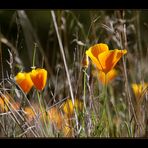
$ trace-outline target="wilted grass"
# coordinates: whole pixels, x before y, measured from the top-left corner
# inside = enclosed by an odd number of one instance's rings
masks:
[[[20,10],[16,11],[1,10],[0,17],[2,21],[0,35],[0,61],[1,65],[0,69],[0,136],[3,137],[147,137],[147,115],[148,111],[147,94],[147,77],[148,73],[147,68],[147,40],[148,32],[146,15],[148,11],[139,11],[123,10],[119,11],[107,10],[58,10],[54,11],[50,10],[43,11]],[[108,60],[107,57],[110,53],[105,53],[103,59],[98,63],[94,62],[90,57],[86,55],[86,51],[95,45],[101,43],[108,45],[109,49],[118,52],[116,49],[122,50],[126,49],[127,53],[119,60],[115,67],[111,67],[111,55]],[[104,63],[111,68],[101,69],[99,63]],[[45,75],[47,69],[47,80]],[[40,72],[41,68],[44,71]]]

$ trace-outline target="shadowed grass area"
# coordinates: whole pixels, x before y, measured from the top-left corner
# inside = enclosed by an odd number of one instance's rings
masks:
[[[115,10],[43,10],[0,10],[0,17],[1,23],[0,28],[0,137],[95,137],[147,137],[148,106],[147,97],[147,88],[148,76],[147,64],[148,60],[147,47],[148,26],[147,11],[139,10],[123,10],[119,11]]]

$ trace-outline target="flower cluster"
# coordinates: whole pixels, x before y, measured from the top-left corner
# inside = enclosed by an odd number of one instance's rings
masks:
[[[26,94],[30,91],[33,86],[38,90],[41,91],[43,90],[46,84],[47,78],[47,71],[45,69],[37,68],[38,69],[33,69],[32,71],[27,73],[25,72],[19,72],[15,77],[15,79],[17,83]]]

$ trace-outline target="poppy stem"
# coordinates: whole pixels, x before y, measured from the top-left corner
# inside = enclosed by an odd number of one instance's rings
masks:
[[[45,125],[46,129],[47,134],[48,133],[48,129],[47,124],[45,119],[44,112],[45,112],[42,106],[41,99],[41,94],[39,94],[38,90],[37,92],[37,96],[39,103],[40,108],[42,117],[43,117],[43,121]],[[44,129],[43,130],[45,133]],[[45,115],[46,115],[46,114],[45,113]]]
[[[84,70],[84,82],[83,95],[84,108],[85,111],[86,109],[86,67]]]
[[[35,62],[36,52],[37,44],[36,42],[34,46],[33,59],[33,63],[32,61],[33,64],[32,69],[35,69]]]
[[[108,121],[108,124],[109,128],[108,126],[109,133],[109,135],[112,130],[112,124],[110,111],[109,106],[108,102],[109,104],[107,97],[108,97],[107,92],[107,74],[105,74],[105,80],[104,91],[104,95],[105,101],[104,102],[105,110]]]

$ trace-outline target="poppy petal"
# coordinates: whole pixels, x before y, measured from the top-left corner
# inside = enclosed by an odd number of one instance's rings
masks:
[[[118,71],[115,69],[110,70],[106,75],[106,76],[105,76],[105,73],[103,71],[99,71],[99,73],[98,73],[98,79],[99,79],[99,81],[101,81],[102,84],[107,84],[112,81],[118,75]],[[105,80],[105,77],[106,77],[106,80]],[[105,82],[106,81],[106,82]]]
[[[32,87],[33,85],[33,83],[30,77],[30,73],[23,72],[19,72],[15,77],[15,79],[17,83],[25,93],[28,93]]]
[[[106,73],[107,74],[110,70],[114,68],[114,67],[123,55],[127,53],[127,50],[122,50],[114,49],[116,50],[112,50],[105,52],[104,52],[98,55],[98,59],[100,62],[102,67],[102,71]]]
[[[35,89],[41,90],[39,91],[43,90],[46,84],[47,78],[47,71],[44,69],[36,68],[38,69],[33,69],[31,73],[30,74],[30,75],[35,87],[37,88]]]

